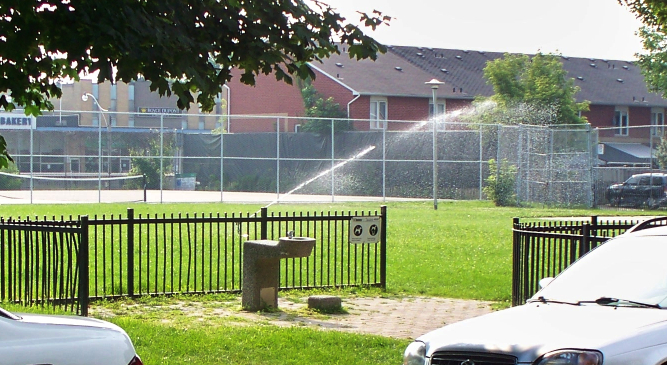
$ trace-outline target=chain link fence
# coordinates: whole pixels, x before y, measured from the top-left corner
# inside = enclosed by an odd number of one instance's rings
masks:
[[[0,188],[3,196],[11,196],[11,190],[98,190],[97,201],[105,201],[105,191],[123,189],[140,191],[143,182],[149,190],[187,190],[220,192],[220,201],[224,201],[224,192],[258,192],[275,194],[276,200],[288,194],[322,195],[333,202],[337,196],[431,199],[481,200],[487,198],[484,191],[489,174],[489,160],[506,161],[516,168],[516,192],[518,204],[539,204],[553,206],[587,207],[605,205],[604,191],[610,184],[622,181],[634,173],[650,171],[651,164],[602,166],[599,157],[599,134],[609,132],[582,126],[487,125],[455,123],[438,123],[435,133],[431,121],[387,121],[389,129],[329,133],[322,134],[287,131],[291,126],[304,124],[313,119],[291,118],[280,116],[213,116],[218,121],[216,131],[180,129],[172,114],[152,115],[153,125],[125,127],[102,123],[108,120],[139,120],[143,115],[108,112],[104,119],[89,112],[71,111],[62,113],[78,120],[94,120],[95,126],[63,126],[39,127],[33,130],[7,130],[3,132],[18,169],[7,172],[22,177],[0,176]],[[229,123],[252,123],[273,132],[224,133]],[[319,123],[349,123],[350,120],[321,119]],[[141,200],[138,192],[127,194],[129,200]],[[128,178],[137,175],[146,175],[146,180]],[[437,196],[433,196],[435,180]],[[355,120],[357,124],[371,122]]]

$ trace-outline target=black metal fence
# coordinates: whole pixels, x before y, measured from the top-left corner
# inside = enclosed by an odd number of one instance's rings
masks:
[[[242,288],[242,250],[244,241],[258,239],[278,239],[293,231],[294,235],[316,238],[315,248],[309,257],[285,259],[281,262],[280,289],[367,286],[386,287],[386,206],[380,212],[271,214],[264,208],[254,214],[212,214],[135,216],[133,209],[128,209],[126,217],[119,216],[83,217],[79,220],[8,222],[0,227],[0,300],[24,303],[52,303],[56,305],[68,304],[80,314],[86,315],[89,300],[156,295],[240,292]],[[375,216],[380,218],[382,227],[378,243],[351,244],[349,238],[350,219],[359,216]],[[38,289],[44,286],[57,292]],[[41,284],[39,280],[47,280],[50,284]]]
[[[84,234],[87,230],[88,218],[84,216],[78,221],[32,221],[0,220],[0,301],[7,300],[20,303],[50,304],[68,309],[87,316],[88,294],[87,278],[88,274],[88,265],[80,265],[80,262],[85,262],[88,256],[88,236]]]
[[[592,216],[590,220],[564,221],[520,222],[518,217],[513,220],[513,267],[512,290],[512,306],[521,305],[539,290],[539,281],[546,277],[554,277],[579,258],[608,239],[623,233],[641,221],[635,220],[611,220],[600,223],[597,216]]]

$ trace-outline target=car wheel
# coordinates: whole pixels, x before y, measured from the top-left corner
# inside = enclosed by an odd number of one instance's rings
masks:
[[[614,197],[612,197],[610,201],[610,205],[615,207],[619,207],[620,205],[620,197],[618,196]]]

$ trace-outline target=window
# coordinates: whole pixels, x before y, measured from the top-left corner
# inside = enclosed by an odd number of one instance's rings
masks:
[[[370,107],[370,129],[386,129],[387,111],[387,100],[383,98],[371,98]]]
[[[651,136],[663,136],[665,128],[664,121],[664,109],[660,108],[652,108],[651,113]]]
[[[617,108],[615,112],[614,121],[614,127],[616,128],[615,133],[617,135],[624,136],[628,136],[629,132],[629,127],[628,108]]]
[[[78,158],[70,158],[70,172],[75,173],[79,173],[80,171],[80,159]]]
[[[129,172],[131,168],[131,160],[128,158],[121,158],[120,161],[120,172],[125,173]]]

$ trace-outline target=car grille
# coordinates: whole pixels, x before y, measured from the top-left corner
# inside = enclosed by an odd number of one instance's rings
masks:
[[[431,358],[431,365],[514,365],[518,362],[515,356],[489,353],[477,353],[455,352],[435,352]]]

